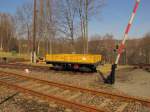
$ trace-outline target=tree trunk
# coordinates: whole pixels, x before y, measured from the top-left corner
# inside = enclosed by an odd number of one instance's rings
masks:
[[[1,35],[1,40],[0,51],[3,51],[3,39]]]
[[[27,54],[30,54],[31,50],[31,49],[30,36],[30,31],[28,25],[27,23],[27,30],[28,42],[28,47]]]
[[[37,44],[37,54],[39,57],[40,53],[40,39]]]
[[[86,37],[85,35],[86,39],[85,42],[86,40],[86,54],[88,54],[88,7],[89,3],[88,5],[88,0],[85,0],[85,33]]]

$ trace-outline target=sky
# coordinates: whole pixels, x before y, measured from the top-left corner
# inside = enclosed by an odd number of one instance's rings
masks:
[[[97,13],[101,16],[98,18],[90,20],[89,25],[89,34],[90,36],[95,35],[104,35],[107,33],[113,34],[115,38],[121,39],[124,34],[124,31],[129,19],[133,9],[134,3],[135,5],[135,0],[106,0],[105,6],[102,8],[100,13]],[[144,36],[146,33],[150,32],[150,0],[141,0],[141,2],[137,11],[137,13],[134,21],[130,32],[129,33],[129,37],[132,38],[136,38]],[[30,1],[32,0],[0,0],[0,12],[5,12],[13,14],[15,14],[16,10],[17,7],[22,5],[25,2]]]
[[[111,33],[112,34],[117,38],[122,38],[123,34],[124,36],[124,31],[127,25],[131,14],[135,3],[135,0],[107,0],[105,4],[106,4],[102,10],[100,14],[101,15],[100,19],[95,21],[96,22],[90,22],[90,30],[92,30],[91,35],[94,35],[95,33],[103,35],[107,33]],[[129,33],[129,37],[133,38],[137,38],[142,36],[146,34],[144,33],[150,32],[150,0],[141,0],[136,16],[130,31]]]

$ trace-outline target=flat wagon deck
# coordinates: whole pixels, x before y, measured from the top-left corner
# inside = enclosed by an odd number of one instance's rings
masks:
[[[91,71],[96,71],[96,66],[101,62],[102,58],[102,56],[101,55],[89,54],[47,54],[46,57],[46,63],[48,64],[52,64],[54,67],[59,68],[67,69],[68,71],[68,69],[79,70],[87,69]]]

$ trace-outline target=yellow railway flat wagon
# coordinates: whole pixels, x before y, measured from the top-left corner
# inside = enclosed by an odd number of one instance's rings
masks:
[[[89,69],[92,71],[96,71],[96,66],[101,62],[102,58],[102,56],[101,55],[89,54],[47,54],[45,60],[47,64],[51,64],[55,67],[62,67],[64,69],[73,69],[75,70],[88,68]]]

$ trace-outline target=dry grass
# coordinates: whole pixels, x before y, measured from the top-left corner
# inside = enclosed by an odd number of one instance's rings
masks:
[[[31,57],[26,54],[20,54],[16,53],[14,54],[10,52],[0,52],[0,58],[4,57],[11,58],[18,58],[31,59],[29,58]]]

